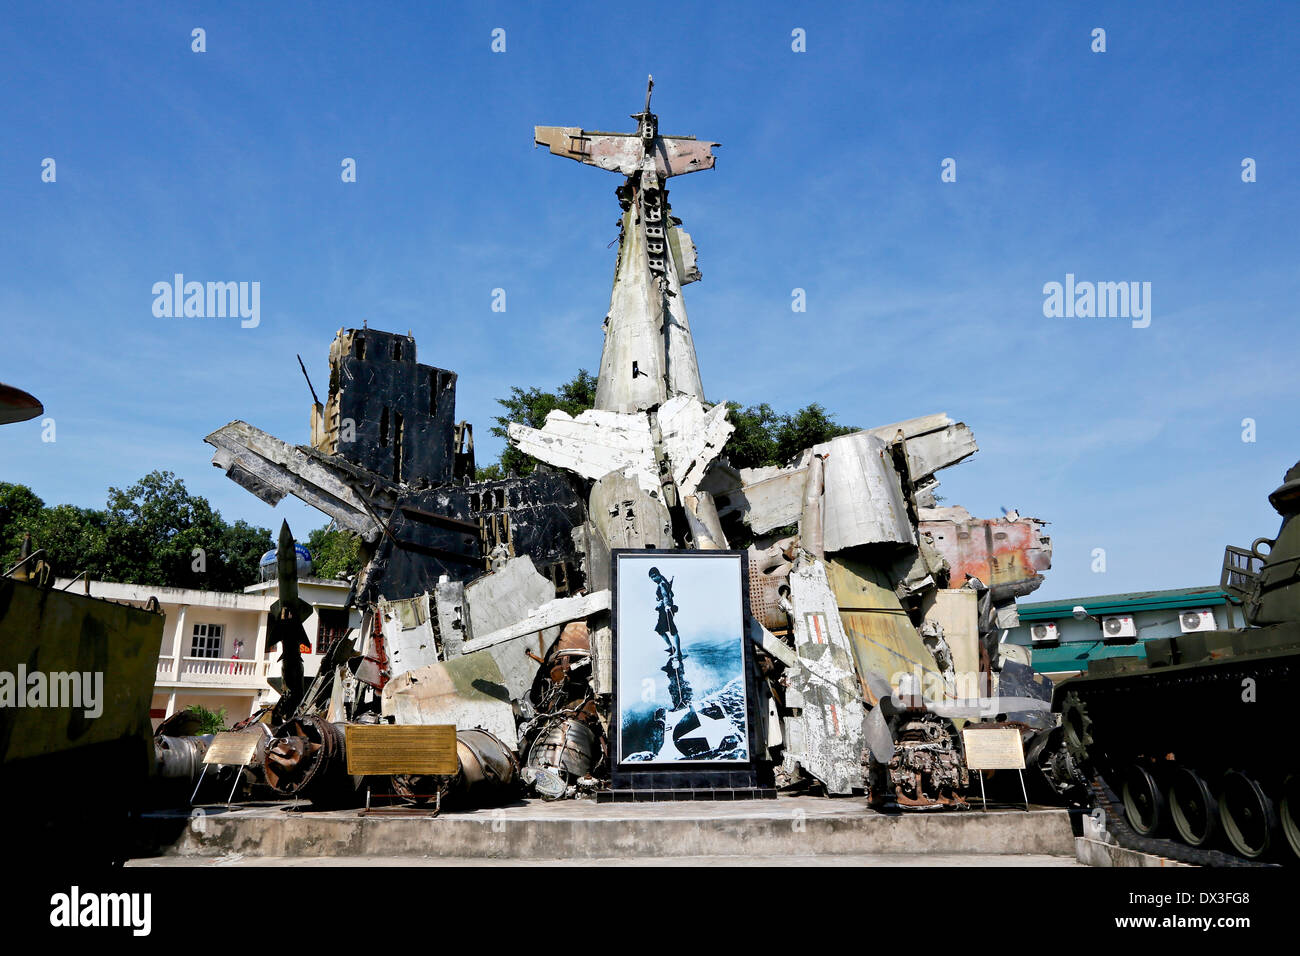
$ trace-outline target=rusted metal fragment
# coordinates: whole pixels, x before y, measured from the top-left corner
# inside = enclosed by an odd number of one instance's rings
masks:
[[[921,687],[945,687],[939,667],[903,608],[886,573],[873,566],[841,555],[827,560],[827,576],[839,606],[841,619],[850,640],[864,699],[874,706],[885,683],[897,694],[905,674],[919,679]]]
[[[527,616],[530,611],[556,598],[554,583],[536,570],[530,557],[524,555],[508,561],[501,569],[478,578],[465,587],[465,600],[468,606],[469,630],[476,634],[489,634]]]
[[[556,799],[567,795],[575,780],[586,776],[601,757],[601,744],[596,731],[578,716],[559,716],[548,723],[531,745],[523,774],[524,783],[532,784],[545,799]]]
[[[718,499],[720,516],[737,510],[755,533],[762,534],[797,522],[803,510],[805,489],[808,479],[808,464],[789,468],[743,469],[739,471],[744,481],[744,485]]]
[[[571,533],[575,551],[581,567],[586,589],[592,591],[608,589],[610,585],[610,563],[609,546],[593,521],[589,518],[583,525],[574,528]],[[642,494],[638,486],[633,483],[638,493]]]
[[[888,766],[888,781],[898,805],[902,807],[927,808],[938,806],[960,806],[965,804],[965,791],[970,782],[970,773],[967,769],[951,723],[932,714],[922,714],[904,720],[898,728],[895,752]]]
[[[787,556],[787,551],[797,539],[789,538],[779,542],[766,550],[751,546],[748,551],[749,597],[750,615],[766,628],[784,631],[788,626],[786,611],[782,608],[783,592],[788,593],[790,572],[793,566],[791,558]]]
[[[949,565],[951,584],[959,587],[968,577],[977,578],[989,588],[994,606],[1000,606],[1033,592],[1042,584],[1042,573],[1050,568],[1052,549],[1050,537],[1042,533],[1046,522],[1033,518],[1022,518],[1013,512],[998,519],[974,519],[965,508],[955,506],[920,510],[920,529],[930,534],[937,549]]]
[[[484,729],[458,730],[456,737],[457,772],[450,775],[401,774],[391,777],[394,793],[417,804],[434,801],[452,808],[463,809],[500,805],[512,798],[517,788],[519,766],[513,747]]]
[[[235,421],[209,434],[204,440],[215,448],[212,464],[223,469],[229,477],[269,504],[275,505],[287,495],[292,494],[333,518],[342,527],[355,532],[368,542],[375,542],[381,534],[381,526],[374,516],[370,502],[353,487],[349,471],[329,460],[289,444],[242,421]]]
[[[750,640],[774,658],[789,667],[799,666],[799,656],[789,645],[775,636],[758,620],[751,618],[747,630],[747,634]]]
[[[333,724],[316,716],[300,716],[279,727],[267,749],[263,768],[267,784],[280,796],[309,799],[316,805],[328,807],[344,806],[357,802],[357,779],[347,773],[344,724]]]
[[[645,492],[658,494],[660,486],[650,423],[646,416],[590,409],[575,418],[560,410],[550,412],[542,429],[511,423],[508,428],[509,439],[516,448],[548,464],[571,471],[586,478],[595,479],[616,472],[635,479]]]
[[[898,476],[884,442],[874,436],[862,432],[837,438],[813,448],[813,456],[824,459],[825,470],[821,506],[823,547],[828,554],[866,544],[892,543],[915,544],[916,538]]]
[[[463,650],[467,655],[522,636],[539,632],[551,627],[587,617],[601,611],[608,611],[610,607],[611,592],[605,591],[558,599],[542,605],[529,613],[526,617],[496,631],[482,636],[478,636],[464,645]]]
[[[946,413],[938,413],[870,429],[869,432],[887,443],[893,440],[901,432],[904,439],[909,471],[914,482],[919,482],[941,469],[954,465],[978,451],[972,432],[964,423],[953,422]]]
[[[699,550],[726,550],[727,542],[712,496],[703,491],[692,494],[684,495],[682,500],[687,519],[693,546]]]
[[[472,637],[465,601],[465,586],[463,582],[452,580],[448,577],[444,576],[439,579],[434,592],[434,609],[438,635],[444,659],[460,656],[464,642]]]
[[[809,458],[808,470],[803,490],[803,499],[800,513],[799,526],[801,546],[815,557],[824,558],[825,554],[823,494],[825,485],[825,466],[823,457],[814,454]]]
[[[694,494],[706,470],[721,451],[727,439],[734,431],[734,426],[726,418],[727,407],[724,401],[707,409],[694,395],[678,395],[666,402],[658,411],[658,421],[664,453],[669,460],[672,476],[682,494],[688,496]]]
[[[457,658],[410,671],[394,677],[382,690],[382,715],[399,724],[454,724],[459,729],[479,728],[494,734],[513,750],[518,744],[512,700],[496,660],[490,654],[470,653]]]
[[[658,493],[649,493],[633,478],[615,472],[606,475],[596,481],[592,488],[589,504],[589,517],[603,542],[605,551],[616,548],[648,548],[671,549],[674,545],[670,512]]]
[[[924,625],[936,627],[951,655],[955,697],[961,699],[977,697],[980,691],[979,675],[980,669],[980,637],[978,623],[978,603],[976,594],[970,589],[938,589],[926,597],[921,604],[924,616]]]
[[[390,602],[381,599],[378,604],[389,661],[390,674],[394,676],[410,670],[436,663],[440,659],[429,595],[423,594],[409,599]]]
[[[491,634],[527,617],[532,610],[556,598],[554,583],[536,571],[530,558],[524,556],[508,561],[501,569],[479,578],[465,588],[471,634]],[[532,685],[538,669],[537,659],[559,634],[559,626],[552,626],[538,633],[530,632],[485,649],[498,663],[504,683],[513,699],[521,699]]]
[[[653,241],[662,248],[662,233],[667,219],[660,209],[657,225],[641,220],[634,204],[627,208],[621,221],[620,245],[608,312],[604,323],[605,333],[595,401],[596,408],[621,412],[633,412],[654,408],[676,395],[690,395],[705,401],[692,334],[674,258],[659,252],[660,272],[648,268],[651,256],[646,230],[658,230],[660,236]]]
[[[786,769],[792,773],[796,763],[823,783],[831,794],[847,793],[862,786],[862,727],[864,716],[851,647],[822,562],[808,559],[795,567],[789,575],[795,649],[800,665],[789,670],[786,678],[802,699],[802,715],[786,724]]]
[[[670,226],[668,230],[668,236],[676,270],[681,285],[685,285],[695,281],[699,281],[702,277],[697,265],[697,250],[690,234],[676,226]]]
[[[722,144],[700,141],[693,137],[661,136],[655,138],[652,154],[647,157],[640,134],[588,131],[575,127],[536,126],[534,130],[534,145],[547,147],[552,154],[629,176],[648,168],[663,179],[711,168],[716,164],[711,149]]]
[[[909,549],[892,564],[889,575],[896,581],[896,590],[900,597],[927,593],[948,580],[948,566],[936,548],[931,534],[918,530],[917,539],[918,545],[916,549]]]

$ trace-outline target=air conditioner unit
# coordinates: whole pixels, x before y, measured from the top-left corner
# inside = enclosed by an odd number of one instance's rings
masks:
[[[1211,609],[1203,608],[1204,609],[1187,610],[1180,612],[1179,622],[1182,633],[1187,633],[1217,630],[1217,622]]]
[[[1033,644],[1045,644],[1059,642],[1059,637],[1057,624],[1053,622],[1045,622],[1041,623],[1033,623],[1030,629],[1031,639]]]
[[[1137,630],[1133,617],[1129,615],[1113,615],[1103,617],[1101,623],[1103,635],[1106,641],[1125,642],[1137,639]]]

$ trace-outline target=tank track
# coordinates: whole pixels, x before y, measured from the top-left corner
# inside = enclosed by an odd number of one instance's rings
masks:
[[[1276,868],[1279,864],[1252,860],[1216,849],[1200,849],[1173,839],[1140,836],[1130,827],[1118,798],[1098,771],[1088,782],[1095,806],[1101,807],[1107,814],[1106,827],[1120,845],[1128,849],[1198,866],[1209,867],[1255,867]]]

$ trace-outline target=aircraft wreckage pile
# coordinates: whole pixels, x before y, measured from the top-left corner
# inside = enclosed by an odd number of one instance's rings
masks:
[[[208,435],[215,466],[270,505],[294,494],[362,538],[369,560],[353,586],[362,626],[327,650],[318,676],[305,688],[287,687],[248,777],[278,793],[332,806],[360,799],[342,760],[345,723],[455,724],[461,772],[431,779],[369,780],[365,785],[410,799],[484,804],[525,789],[550,799],[596,793],[610,786],[610,696],[615,692],[610,610],[611,549],[727,549],[729,540],[748,540],[748,630],[758,671],[753,709],[766,785],[842,794],[866,789],[874,799],[911,807],[961,805],[971,780],[953,720],[997,720],[1036,742],[1051,729],[1050,688],[1000,636],[1016,622],[1016,599],[1038,588],[1052,552],[1041,521],[1012,514],[989,520],[935,504],[936,474],[978,450],[969,427],[940,413],[873,428],[817,444],[783,467],[736,469],[726,461],[727,405],[706,402],[681,287],[699,278],[693,243],[668,205],[667,179],[714,166],[713,142],[661,135],[647,98],[635,134],[594,133],[575,128],[537,127],[534,140],[555,154],[620,174],[621,233],[594,408],[574,417],[554,410],[541,429],[510,425],[509,441],[543,464],[526,476],[475,482],[472,431],[455,420],[456,374],[417,362],[414,338],[367,328],[340,330],[330,350],[328,400],[312,404],[310,445],[295,446],[237,420]]]

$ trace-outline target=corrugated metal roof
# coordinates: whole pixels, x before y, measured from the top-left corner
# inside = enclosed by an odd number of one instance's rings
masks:
[[[1142,610],[1207,607],[1228,603],[1228,595],[1216,585],[1205,587],[1102,595],[1047,602],[1017,603],[1020,621],[1038,621],[1072,617],[1072,609],[1080,604],[1095,616],[1119,613],[1130,613]]]
[[[1107,645],[1099,641],[1073,641],[1052,648],[1036,647],[1032,649],[1032,664],[1036,671],[1049,673],[1065,671],[1087,671],[1090,661],[1113,657],[1136,656],[1145,659],[1146,654],[1143,642],[1121,645]]]

